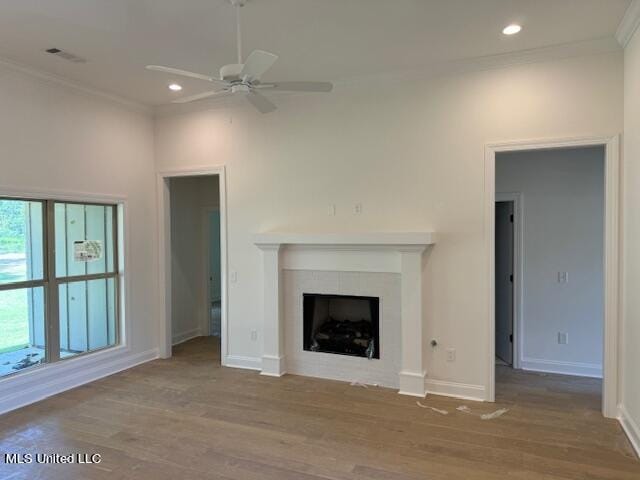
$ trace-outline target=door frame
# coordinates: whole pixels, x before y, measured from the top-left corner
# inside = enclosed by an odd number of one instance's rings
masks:
[[[524,265],[523,263],[524,253],[523,221],[523,199],[521,192],[495,192],[495,203],[509,201],[513,202],[514,220],[513,265],[513,314],[512,312],[513,326],[512,367],[519,370],[521,363],[521,353],[523,349],[522,343],[524,335],[522,305],[523,307],[523,295]],[[495,335],[495,325],[494,327],[494,337]]]
[[[227,320],[228,316],[227,277],[228,266],[227,245],[226,183],[226,171],[225,166],[208,166],[165,170],[157,173],[158,229],[159,249],[158,295],[160,306],[158,314],[159,320],[158,344],[160,358],[170,358],[172,354],[171,289],[171,228],[170,195],[169,182],[170,178],[217,175],[219,180],[219,190],[221,270],[221,364],[225,366],[228,348],[228,335]]]
[[[621,366],[619,360],[619,303],[621,299],[619,289],[619,276],[620,272],[619,257],[620,228],[619,209],[620,181],[619,175],[620,161],[620,135],[571,138],[490,143],[485,146],[485,177],[484,181],[485,203],[485,212],[484,216],[486,256],[488,260],[487,271],[487,291],[488,313],[486,322],[487,354],[486,361],[487,371],[485,400],[495,402],[495,229],[495,158],[497,153],[549,149],[601,146],[605,147],[605,207],[604,230],[604,336],[602,412],[605,417],[617,418],[620,394],[619,389],[619,379],[621,375]]]

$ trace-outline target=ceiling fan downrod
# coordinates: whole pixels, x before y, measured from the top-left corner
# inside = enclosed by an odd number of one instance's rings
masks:
[[[230,2],[234,7],[236,11],[236,25],[237,47],[237,63],[242,64],[243,57],[242,54],[242,41],[241,18],[241,9],[245,4],[247,0],[230,0]]]

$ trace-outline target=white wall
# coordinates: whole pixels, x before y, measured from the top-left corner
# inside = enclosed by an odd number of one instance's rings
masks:
[[[157,356],[157,260],[155,170],[153,156],[153,125],[150,115],[131,110],[98,97],[27,75],[4,65],[0,66],[0,192],[17,194],[44,191],[51,195],[86,193],[126,197],[126,275],[128,286],[126,293],[129,350],[123,349],[56,364],[28,375],[0,380],[0,411],[37,400],[42,396],[109,373]]]
[[[205,215],[206,207],[219,207],[218,176],[208,176],[204,177],[180,177],[170,179],[171,216],[172,292],[172,336],[174,345],[188,339],[206,334],[207,310],[208,298],[206,278],[208,267],[207,248],[204,242],[208,228]]]
[[[623,210],[624,214],[623,225],[624,232],[623,241],[624,249],[623,276],[623,313],[624,321],[622,338],[624,351],[622,369],[623,416],[627,419],[627,431],[633,434],[637,451],[640,452],[640,299],[638,292],[640,285],[640,251],[638,247],[640,239],[640,166],[640,34],[637,30],[625,50],[624,85],[624,96],[625,100],[624,119]]]
[[[489,338],[486,330],[488,306],[488,263],[483,226],[484,144],[495,141],[615,134],[622,130],[622,54],[614,53],[522,65],[422,80],[390,81],[366,81],[340,86],[330,95],[278,96],[279,111],[263,116],[242,108],[230,110],[224,108],[158,117],[156,124],[156,156],[158,169],[226,164],[227,170],[229,270],[237,273],[237,282],[229,284],[229,355],[260,358],[262,341],[251,341],[251,329],[262,330],[262,279],[260,251],[251,243],[251,234],[266,230],[385,231],[434,229],[440,241],[427,257],[424,281],[427,307],[425,313],[428,338],[437,338],[441,347],[427,353],[429,378],[485,387]],[[457,348],[457,362],[446,363],[445,349]],[[353,215],[353,204],[362,202],[363,214]],[[337,204],[337,215],[327,216],[328,204]]]
[[[604,147],[583,148],[501,153],[496,156],[496,192],[519,192],[522,198],[523,260],[523,300],[520,336],[522,340],[522,349],[519,353],[522,368],[568,374],[602,376],[604,312],[603,258],[604,222]],[[565,345],[558,344],[558,332],[568,333],[569,342]],[[569,283],[558,283],[558,272],[569,272]]]

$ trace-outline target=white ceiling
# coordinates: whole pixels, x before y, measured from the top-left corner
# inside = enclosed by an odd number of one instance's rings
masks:
[[[340,80],[397,70],[412,70],[446,62],[613,36],[630,0],[249,0],[243,11],[245,53],[257,48],[277,53],[281,58],[265,80]],[[163,64],[205,73],[215,73],[224,63],[235,63],[235,25],[233,8],[224,0],[0,0],[0,56],[10,60],[133,100],[152,105],[166,103],[176,96],[166,88],[174,77],[144,70],[145,64]],[[55,46],[88,59],[87,64],[72,64],[42,51]],[[206,90],[210,85],[197,81],[179,81],[186,88],[181,94],[191,94]],[[513,37],[502,36],[501,28],[511,22],[521,23],[524,31]]]

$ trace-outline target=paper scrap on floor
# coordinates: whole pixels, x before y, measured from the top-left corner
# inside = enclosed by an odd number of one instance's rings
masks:
[[[497,418],[508,412],[508,409],[504,408],[500,409],[499,409],[492,413],[486,414],[481,415],[480,419],[485,420],[489,420]]]
[[[420,407],[425,409],[429,409],[442,415],[448,415],[448,411],[429,406],[425,405],[424,406],[421,402],[417,401],[416,404]]]
[[[368,385],[365,384],[361,382],[357,381],[352,381],[350,384],[350,386],[355,386],[364,388],[368,388]]]
[[[505,408],[501,408],[491,413],[485,414],[481,414],[480,417],[483,420],[491,420],[499,417],[503,415],[509,411],[509,410]],[[466,414],[474,415],[472,411],[467,405],[462,405],[458,407],[457,406],[456,410]]]

